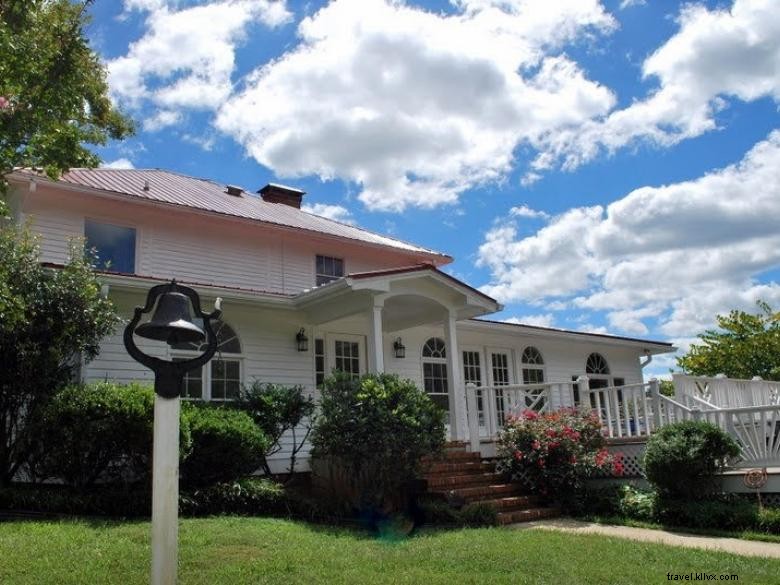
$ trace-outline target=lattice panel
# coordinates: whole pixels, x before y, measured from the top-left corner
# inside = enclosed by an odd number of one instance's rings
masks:
[[[645,449],[645,443],[624,443],[626,444],[609,445],[608,449],[611,454],[622,453],[623,457],[624,472],[623,476],[631,478],[642,477],[642,461]]]
[[[761,493],[761,499],[762,503],[766,506],[772,507],[776,507],[780,508],[780,493]]]

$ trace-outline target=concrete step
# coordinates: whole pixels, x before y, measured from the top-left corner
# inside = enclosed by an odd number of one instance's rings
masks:
[[[461,487],[483,485],[489,485],[503,482],[503,475],[493,472],[486,473],[475,473],[459,475],[448,475],[426,476],[425,479],[430,490],[439,490],[443,488],[452,489]]]
[[[486,473],[495,471],[495,464],[479,461],[475,461],[468,460],[459,462],[443,462],[431,463],[424,470],[424,477],[429,477],[441,474],[458,475],[463,475],[471,473]]]
[[[554,518],[560,516],[560,509],[549,507],[539,507],[521,510],[501,512],[497,514],[499,524],[503,525],[515,523],[526,522],[548,518]]]

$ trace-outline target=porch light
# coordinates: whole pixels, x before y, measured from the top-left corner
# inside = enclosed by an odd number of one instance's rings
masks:
[[[304,352],[308,351],[308,338],[305,334],[305,330],[302,326],[296,335],[297,348],[299,352]]]
[[[395,356],[396,358],[401,359],[405,358],[405,348],[400,337],[399,337],[394,341],[393,345]]]

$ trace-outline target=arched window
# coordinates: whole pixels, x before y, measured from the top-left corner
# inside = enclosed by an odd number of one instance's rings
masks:
[[[186,398],[221,401],[232,400],[237,397],[242,383],[242,348],[239,337],[234,329],[222,320],[211,322],[211,327],[217,339],[217,352],[214,358],[205,366],[200,369],[188,372],[183,383],[182,396]],[[172,346],[173,361],[183,361],[203,352],[208,342],[204,341],[199,343],[189,342],[183,342]],[[202,321],[194,320],[201,327]]]
[[[601,354],[595,353],[591,353],[588,357],[586,363],[586,374],[600,375],[607,376],[610,374],[610,370],[607,361]]]
[[[538,349],[532,346],[527,346],[523,352],[521,360],[522,366],[523,384],[539,384],[544,383],[544,361],[541,354]]]
[[[424,388],[434,402],[442,408],[448,411],[449,407],[447,367],[446,356],[446,347],[444,341],[439,338],[434,337],[427,340],[422,349],[423,381]]]

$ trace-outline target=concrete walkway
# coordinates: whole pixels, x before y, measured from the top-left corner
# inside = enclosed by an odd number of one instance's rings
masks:
[[[563,518],[537,521],[511,525],[512,529],[539,529],[560,531],[575,534],[596,534],[639,541],[694,548],[716,550],[741,555],[780,558],[780,543],[774,543],[744,540],[733,538],[712,537],[660,530],[599,524]]]

